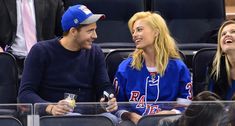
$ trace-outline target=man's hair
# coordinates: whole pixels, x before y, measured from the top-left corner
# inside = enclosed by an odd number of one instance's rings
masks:
[[[77,31],[80,31],[81,28],[88,25],[89,24],[80,24],[77,28],[76,26]],[[63,31],[63,36],[67,36],[69,33],[69,31],[65,31],[64,33]]]
[[[226,112],[224,108],[225,107],[223,103],[222,104],[220,100],[221,98],[219,96],[212,92],[208,91],[204,91],[200,93],[194,98],[193,97],[193,101],[202,101],[200,102],[194,102],[189,105],[182,116],[179,121],[180,126],[213,126],[216,124],[221,124],[225,113]]]

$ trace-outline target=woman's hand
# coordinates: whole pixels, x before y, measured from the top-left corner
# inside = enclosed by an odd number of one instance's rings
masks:
[[[132,112],[124,112],[122,115],[122,119],[125,120],[130,120],[131,121],[137,125],[138,122],[142,116],[139,115],[139,114]]]
[[[165,110],[158,112],[157,115],[161,115],[166,114],[168,115],[173,114],[177,114],[175,111]]]

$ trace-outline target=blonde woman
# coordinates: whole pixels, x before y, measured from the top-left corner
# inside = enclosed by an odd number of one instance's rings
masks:
[[[223,23],[220,28],[218,34],[218,43],[216,55],[214,59],[211,67],[209,67],[210,75],[211,80],[209,84],[209,90],[214,92],[219,95],[222,99],[227,100],[231,100],[233,95],[235,94],[235,21],[233,20],[228,20]]]
[[[150,12],[138,12],[132,16],[128,23],[129,28],[132,35],[133,40],[136,44],[136,48],[132,55],[120,64],[114,80],[114,86],[116,87],[117,99],[120,102],[132,102],[128,108],[124,107],[120,105],[117,113],[116,114],[123,119],[131,121],[136,124],[142,115],[146,115],[162,113],[171,114],[180,113],[180,111],[175,109],[169,108],[164,108],[164,106],[155,103],[159,101],[174,101],[178,100],[183,102],[187,102],[191,99],[192,95],[192,86],[190,74],[189,70],[180,58],[174,39],[170,35],[168,28],[163,18],[159,14]],[[152,104],[148,102],[154,102]]]

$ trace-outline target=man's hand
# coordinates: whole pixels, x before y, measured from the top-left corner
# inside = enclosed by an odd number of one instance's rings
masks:
[[[117,104],[116,99],[113,94],[110,94],[109,97],[109,101],[108,99],[107,105],[104,109],[108,112],[112,112],[118,109],[118,105]],[[101,106],[105,106],[103,105],[107,103],[105,103],[105,99],[103,96],[100,100],[101,104]]]
[[[73,108],[68,104],[70,103],[65,100],[60,100],[57,104],[53,105],[48,105],[46,109],[47,113],[51,114],[55,116],[65,115],[66,114],[73,111]]]

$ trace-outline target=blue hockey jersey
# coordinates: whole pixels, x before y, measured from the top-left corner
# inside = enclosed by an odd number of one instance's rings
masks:
[[[154,75],[148,71],[144,61],[143,66],[140,71],[131,67],[132,58],[130,56],[120,64],[113,83],[115,87],[117,100],[119,102],[130,102],[130,105],[123,107],[124,106],[119,107],[119,111],[127,110],[128,111],[135,112],[141,115],[146,115],[155,114],[162,110],[168,110],[172,109],[165,106],[157,103],[153,104],[158,101],[177,101],[175,100],[190,101],[192,98],[192,85],[190,73],[187,67],[182,60],[178,59],[170,59],[168,63],[167,67],[163,76],[157,73]],[[153,102],[149,105],[148,102]]]

